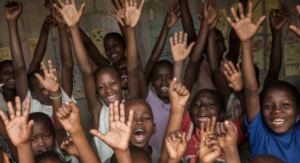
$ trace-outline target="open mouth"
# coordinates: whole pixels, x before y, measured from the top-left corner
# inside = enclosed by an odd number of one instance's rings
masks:
[[[47,149],[42,149],[38,150],[38,152],[39,154],[47,152]]]
[[[139,129],[135,129],[134,132],[134,140],[139,143],[143,142],[145,139],[145,130],[140,128]]]
[[[112,59],[116,60],[118,58],[118,54],[114,54],[110,57],[112,57]]]
[[[274,127],[280,127],[284,125],[284,123],[288,120],[284,119],[276,118],[278,119],[275,119],[271,120],[271,122]]]
[[[168,92],[168,87],[161,87],[161,91],[164,92]]]
[[[198,115],[197,120],[202,123],[206,123],[209,118],[207,115],[203,114],[199,116]]]
[[[14,79],[10,79],[8,82],[12,84],[15,84],[15,80]]]
[[[116,99],[117,98],[116,94],[111,95],[107,96],[107,99],[109,103],[113,103]]]

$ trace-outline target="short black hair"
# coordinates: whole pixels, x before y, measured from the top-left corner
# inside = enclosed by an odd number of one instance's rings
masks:
[[[44,74],[45,73],[41,70],[36,70],[31,72],[27,75],[28,81],[28,87],[31,92],[33,92],[34,85],[34,81],[38,80],[38,79],[35,75],[35,73],[37,73],[43,76]]]
[[[164,65],[169,65],[173,67],[173,63],[169,62],[171,61],[165,60],[161,60],[157,62],[156,62],[153,67],[152,75],[153,77],[154,70],[157,66]]]
[[[299,107],[300,105],[300,94],[298,88],[291,84],[285,81],[281,81],[277,80],[279,81],[274,81],[266,85],[263,89],[261,93],[260,98],[261,105],[262,105],[263,99],[266,93],[267,92],[272,88],[276,87],[283,88],[291,92],[297,103],[297,107]]]
[[[1,61],[0,64],[0,71],[2,69],[4,65],[9,63],[12,64],[14,63],[10,60],[3,60],[5,61]]]
[[[137,97],[132,97],[128,99],[127,99],[124,104],[125,105],[130,102],[135,100],[140,101],[141,101],[150,108],[153,121],[154,121],[154,117],[151,106],[150,106],[148,102],[146,102],[143,98]]]
[[[54,127],[51,120],[49,116],[44,113],[40,112],[36,112],[34,113],[30,113],[28,119],[28,121],[33,120],[35,121],[33,122],[41,122],[45,124],[45,125],[49,127],[49,128],[53,133],[55,137],[55,132]]]
[[[59,155],[57,153],[51,152],[44,152],[40,154],[35,157],[35,163],[38,163],[47,158],[53,158],[59,160],[61,162],[62,162]]]
[[[124,45],[125,47],[125,42],[123,36],[120,34],[115,32],[111,32],[111,33],[106,34],[104,38],[104,40],[108,37],[113,36],[117,36],[121,41]]]

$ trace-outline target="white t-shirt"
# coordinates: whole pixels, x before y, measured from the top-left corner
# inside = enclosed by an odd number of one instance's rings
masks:
[[[51,119],[51,117],[53,114],[53,109],[52,105],[49,106],[41,104],[37,99],[32,98],[31,93],[28,89],[28,91],[27,96],[25,97],[29,97],[31,101],[30,113],[39,112],[41,112],[47,114]],[[60,90],[61,88],[62,99],[62,103],[69,102],[67,101],[71,101],[75,103],[76,103],[76,101],[73,97],[73,96],[70,98],[61,87]],[[25,101],[26,101],[25,99],[22,103],[22,110],[24,110],[25,105]]]

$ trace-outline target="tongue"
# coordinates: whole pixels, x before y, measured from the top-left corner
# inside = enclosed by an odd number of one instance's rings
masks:
[[[135,139],[138,140],[143,140],[144,136],[144,132],[138,131],[136,132],[135,133]]]

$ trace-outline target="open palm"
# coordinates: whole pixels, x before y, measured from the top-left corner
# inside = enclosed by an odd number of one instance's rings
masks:
[[[183,40],[183,33],[184,32],[180,31],[179,36],[179,43],[178,40],[178,35],[176,32],[174,35],[174,43],[172,36],[170,39],[171,50],[173,58],[175,62],[179,61],[183,61],[188,57],[192,50],[192,46],[193,47],[195,43],[193,41],[187,48],[187,33],[185,33],[184,38]]]
[[[278,9],[274,11],[273,8],[270,12],[270,20],[271,28],[277,30],[281,30],[281,29],[283,26],[291,16],[293,13],[293,11],[290,12],[290,4],[286,5],[286,3],[284,2],[282,2],[282,9],[280,12]],[[275,17],[274,15],[275,12]]]
[[[230,65],[226,64],[225,63],[226,72],[225,70],[224,74],[226,77],[229,83],[229,87],[233,89],[236,92],[238,92],[242,90],[243,86],[242,73],[240,67],[239,63],[238,65],[237,63],[237,71],[236,69],[231,61],[230,60],[229,64]]]
[[[77,11],[76,5],[74,0],[71,0],[71,3],[69,3],[69,0],[66,0],[66,4],[65,4],[59,0],[58,1],[62,7],[63,8],[59,8],[55,3],[54,6],[59,13],[61,14],[65,21],[68,26],[71,27],[73,26],[78,25],[79,22],[82,16],[85,4],[85,3],[82,4],[80,9]]]
[[[260,17],[260,18],[256,24],[253,24],[252,19],[252,3],[249,3],[248,15],[245,18],[243,8],[241,3],[239,3],[239,5],[240,19],[237,15],[234,9],[235,8],[231,8],[231,11],[236,23],[232,22],[232,21],[229,17],[227,18],[228,22],[234,29],[238,36],[241,41],[243,42],[253,38],[255,35],[259,27],[265,18],[265,16]]]
[[[8,106],[11,120],[9,120],[6,116],[2,110],[0,113],[0,115],[6,127],[6,130],[9,137],[12,142],[16,147],[22,144],[30,142],[31,134],[32,136],[33,121],[28,122],[28,119],[30,107],[30,99],[26,99],[25,109],[24,110],[22,115],[22,110],[20,97],[17,96],[15,99],[16,103],[16,112],[15,112],[11,102],[8,103]]]
[[[135,6],[128,6],[127,8],[126,6],[125,15],[125,20],[124,18],[125,24],[124,22],[125,26],[131,27],[135,27],[137,24],[141,15],[141,10],[137,9],[137,7]]]
[[[43,70],[45,77],[45,79],[43,79],[43,78],[40,74],[36,73],[35,75],[39,80],[45,89],[51,92],[58,92],[59,88],[60,90],[60,85],[57,73],[55,69],[53,69],[52,63],[49,59],[48,63],[49,67],[49,73],[45,65],[41,61],[41,66]]]
[[[99,138],[108,145],[115,150],[119,150],[124,151],[128,149],[130,136],[131,136],[131,128],[133,116],[133,111],[131,110],[129,114],[128,120],[129,121],[125,122],[125,113],[124,104],[120,104],[120,115],[119,112],[119,103],[117,99],[114,103],[115,104],[110,104],[109,109],[109,131],[105,134],[100,133],[98,130],[92,130],[90,131],[91,133]]]
[[[290,25],[289,27],[300,39],[300,29],[293,25]],[[297,7],[296,5],[296,9],[299,15],[300,15],[300,6],[298,5]]]
[[[8,20],[17,20],[19,17],[21,15],[23,6],[22,5],[19,1],[18,3],[16,2],[8,2],[5,7],[5,12],[7,21]]]
[[[169,28],[172,28],[176,23],[180,17],[179,11],[180,13],[179,3],[175,1],[174,1],[172,5],[170,10],[168,10],[168,13],[166,18],[164,24],[165,25]]]
[[[116,3],[112,3],[111,6],[115,13],[116,14],[114,14],[110,12],[108,12],[108,14],[115,18],[122,27],[125,27],[122,17],[124,17],[125,12],[125,8],[121,3],[120,5],[119,0],[115,0],[114,2]]]

